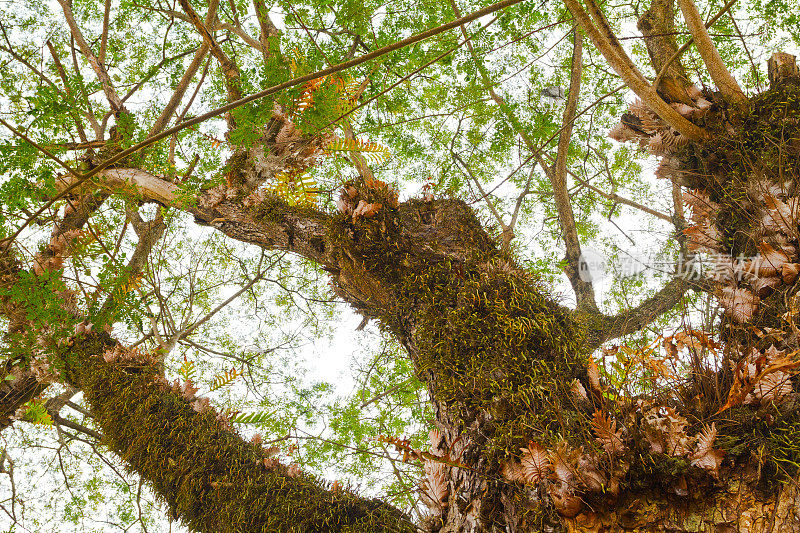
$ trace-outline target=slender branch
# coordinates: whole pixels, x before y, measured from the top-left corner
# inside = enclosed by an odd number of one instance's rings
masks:
[[[184,96],[189,85],[202,64],[209,50],[209,45],[204,41],[196,51],[191,63],[187,68],[169,100],[160,115],[151,128],[148,136],[152,136],[159,133],[164,130],[172,117]]]
[[[132,87],[125,95],[122,99],[123,104],[125,102],[156,74],[165,65],[182,58],[194,52],[196,53],[199,49],[191,49],[171,57],[166,57],[150,68],[143,78]]]
[[[229,31],[238,36],[248,45],[253,48],[260,51],[262,50],[262,44],[257,40],[245,32],[240,26],[228,23],[222,22],[215,25],[215,30],[220,30]]]
[[[103,20],[103,26],[102,30],[100,48],[98,56],[98,60],[101,65],[105,65],[105,64],[109,27],[111,0],[105,0]]]
[[[65,93],[77,102],[77,99],[72,95],[64,67],[53,45],[49,39],[46,43],[54,62],[54,64],[61,80],[65,88]],[[84,143],[88,143],[88,138],[81,122],[75,112],[74,107],[70,105],[69,112],[73,117],[80,140]]]
[[[0,22],[0,30],[8,46],[4,46],[0,45],[0,50],[3,50],[10,54],[15,60],[21,63],[38,76],[42,80],[57,91],[59,91],[55,83],[26,59],[14,51],[12,43],[9,39],[4,25]]]
[[[570,175],[575,179],[583,186],[604,197],[617,203],[625,205],[640,210],[665,221],[672,222],[673,218],[666,214],[648,207],[644,205],[621,196],[615,193],[609,193],[599,188],[594,186],[590,183],[574,173],[570,172]]]
[[[759,70],[753,58],[743,34],[740,29],[733,13],[729,13],[729,17],[747,55],[755,78],[757,91],[761,93],[761,80]]]
[[[472,170],[456,152],[451,148],[450,152],[453,159],[460,165],[467,176],[472,179],[473,182],[476,186],[481,196],[481,199],[485,201],[491,212],[502,229],[503,233],[504,242],[506,246],[513,236],[508,235],[507,227],[502,216],[490,200],[488,195],[482,186],[479,179],[474,174]]]
[[[233,102],[241,99],[240,72],[235,62],[224,52],[215,39],[210,28],[214,28],[217,18],[217,11],[219,0],[211,0],[206,17],[204,22],[190,4],[188,0],[179,0],[180,5],[189,17],[192,23],[203,38],[204,43],[209,47],[211,53],[219,62],[226,81],[226,87],[228,94],[228,101]],[[232,117],[228,115],[228,121],[230,129],[235,128],[235,123]]]
[[[565,240],[567,265],[566,273],[575,291],[578,309],[597,310],[594,291],[591,281],[582,279],[580,275],[583,265],[582,254],[569,193],[567,187],[567,156],[577,109],[582,71],[582,54],[583,36],[577,29],[574,33],[574,42],[568,99],[563,114],[562,122],[564,126],[560,134],[555,167],[551,175],[551,183],[553,187],[554,199],[558,213],[561,230]]]
[[[114,113],[119,113],[124,111],[124,105],[120,97],[114,88],[112,81],[105,68],[94,54],[85,39],[74,17],[69,0],[57,0],[61,6],[72,35],[82,54],[86,57],[95,73],[102,86]]]
[[[258,282],[262,280],[265,273],[266,273],[263,269],[255,275],[252,280],[248,281],[244,286],[201,318],[182,329],[181,334],[175,340],[175,342],[184,338],[190,334],[193,331],[212,318],[216,314],[227,306]]]
[[[82,433],[99,441],[103,441],[103,436],[101,433],[65,418],[56,412],[49,412],[53,422],[59,425],[64,426],[78,432]]]
[[[525,188],[523,190],[517,197],[511,219],[508,225],[512,234],[517,223],[519,214],[525,198],[528,195],[532,192],[530,188],[533,179],[536,166],[536,161],[531,166],[526,182]]]
[[[551,172],[547,172],[546,167],[540,163],[550,179],[554,192],[554,199],[559,216],[559,220],[566,247],[567,263],[566,273],[576,294],[578,307],[597,311],[593,289],[590,282],[582,280],[580,276],[581,252],[574,216],[566,185],[566,157],[576,113],[582,68],[582,36],[576,32],[571,73],[569,98],[563,116],[563,126],[560,130],[556,168]],[[513,128],[531,152],[537,152],[536,146],[514,112],[495,91],[489,74],[471,43],[467,45],[483,81],[491,97],[511,123]],[[503,229],[504,247],[508,246],[513,234],[494,207],[487,199],[490,208]],[[451,0],[451,5],[457,17],[461,14],[455,0]],[[477,179],[473,178],[484,198],[486,195]],[[463,35],[467,37],[466,28],[462,25],[461,30]]]

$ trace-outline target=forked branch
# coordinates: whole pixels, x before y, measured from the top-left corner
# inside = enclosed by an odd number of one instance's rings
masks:
[[[667,123],[689,139],[696,140],[707,138],[709,134],[704,130],[683,117],[660,97],[654,88],[637,69],[615,38],[612,40],[609,34],[613,34],[599,9],[593,9],[595,19],[602,21],[601,29],[597,27],[589,15],[578,0],[563,0],[576,20],[608,62],[626,84],[647,106]]]

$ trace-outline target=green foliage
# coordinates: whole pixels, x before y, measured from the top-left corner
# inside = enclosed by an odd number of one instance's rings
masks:
[[[53,422],[51,417],[46,408],[45,400],[41,399],[33,400],[26,403],[24,407],[24,412],[22,416],[22,420],[35,424],[48,426],[52,426]]]
[[[184,381],[195,381],[195,376],[196,372],[195,363],[193,360],[189,360],[185,355],[184,359],[177,371]]]
[[[209,393],[215,391],[231,384],[241,375],[235,368],[231,368],[230,370],[226,370],[221,374],[214,376],[209,389]]]
[[[242,424],[251,424],[255,425],[262,424],[270,420],[275,413],[273,412],[252,412],[250,413],[237,413],[231,420],[231,422]]]
[[[368,162],[374,165],[382,163],[388,160],[391,156],[389,149],[374,142],[369,142],[357,139],[348,139],[335,137],[327,147],[327,150],[332,153],[343,152],[358,152],[364,155]]]
[[[304,171],[296,172],[281,172],[275,176],[275,184],[271,187],[271,191],[280,198],[286,201],[289,206],[312,206],[316,204],[318,192],[318,186],[313,177]]]

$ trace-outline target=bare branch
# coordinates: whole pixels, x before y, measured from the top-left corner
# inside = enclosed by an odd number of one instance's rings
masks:
[[[102,30],[100,48],[98,56],[98,60],[101,65],[105,65],[106,52],[109,29],[110,10],[111,4],[111,0],[105,0],[103,20],[103,26]]]
[[[197,12],[193,9],[188,0],[179,0],[180,5],[189,17],[192,23],[203,38],[204,43],[209,47],[211,53],[219,63],[226,81],[226,87],[228,94],[228,101],[233,102],[241,99],[240,72],[236,64],[222,49],[216,41],[212,33],[217,17],[218,0],[211,0],[205,22],[201,20]],[[235,123],[230,113],[227,117],[230,130],[235,128]]]
[[[151,128],[148,137],[157,134],[164,130],[172,117],[184,96],[189,85],[202,64],[209,50],[209,45],[204,41],[195,53],[191,63],[187,68],[169,100],[160,115]]]
[[[615,193],[610,193],[596,187],[573,172],[568,173],[583,186],[604,197],[617,203],[625,205],[644,212],[668,222],[672,222],[673,218],[666,214],[629,199],[621,196]]]
[[[574,42],[568,99],[563,114],[563,127],[560,134],[555,167],[550,176],[554,194],[554,199],[559,217],[559,221],[566,247],[566,273],[575,292],[578,309],[596,311],[597,307],[592,282],[581,278],[583,259],[572,207],[567,186],[567,156],[579,98],[582,69],[582,54],[583,36],[576,28],[574,35]]]

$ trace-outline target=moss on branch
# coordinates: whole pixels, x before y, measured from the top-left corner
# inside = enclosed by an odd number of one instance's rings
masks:
[[[244,441],[227,426],[227,421],[210,407],[198,409],[186,397],[167,385],[153,366],[106,363],[101,354],[115,347],[108,335],[91,334],[80,338],[64,357],[64,374],[68,381],[81,388],[110,449],[124,459],[129,469],[147,480],[155,492],[167,502],[172,516],[178,517],[192,530],[206,532],[411,532],[415,529],[401,513],[378,500],[364,499],[345,489],[330,490],[316,478],[280,464],[273,456],[274,452]]]

